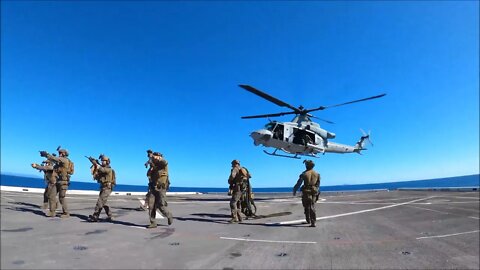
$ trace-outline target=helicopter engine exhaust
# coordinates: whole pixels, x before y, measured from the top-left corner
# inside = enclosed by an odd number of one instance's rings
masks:
[[[312,129],[325,140],[328,139],[334,139],[336,135],[334,134],[336,133],[329,132],[325,130],[320,128],[315,128],[317,129]]]

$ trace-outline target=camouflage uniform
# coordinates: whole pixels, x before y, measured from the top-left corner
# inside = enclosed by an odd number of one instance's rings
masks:
[[[33,163],[32,167],[40,171],[44,171],[44,177],[46,181],[46,187],[44,195],[44,204],[48,203],[49,209],[49,213],[46,215],[50,217],[55,217],[56,203],[56,198],[57,190],[56,186],[57,176],[53,166],[52,166],[48,160],[42,162],[43,166]]]
[[[168,187],[169,183],[168,176],[168,162],[162,157],[160,153],[154,152],[153,156],[150,160],[151,172],[151,183],[149,186],[149,193],[150,193],[148,205],[149,209],[150,224],[147,228],[153,228],[157,227],[156,220],[156,209],[158,208],[162,214],[168,219],[168,225],[172,225],[173,219],[172,215],[165,206],[167,206],[166,197],[166,191]]]
[[[67,202],[65,198],[69,183],[70,175],[69,177],[68,170],[72,162],[68,158],[68,151],[64,149],[59,149],[59,157],[54,156],[50,154],[47,154],[46,157],[48,160],[54,163],[53,169],[57,175],[56,187],[59,195],[59,200],[62,205],[63,212],[61,216],[62,218],[70,216],[68,210]]]
[[[110,166],[110,160],[107,156],[101,155],[102,165],[97,167],[93,171],[93,176],[96,181],[100,184],[100,191],[99,195],[93,215],[89,215],[89,221],[93,222],[97,222],[102,209],[104,209],[108,217],[107,220],[112,221],[113,219],[112,214],[108,205],[107,204],[107,200],[112,191],[114,184],[114,170]],[[105,161],[105,163],[102,162]]]
[[[230,175],[228,180],[229,188],[229,192],[232,196],[230,201],[231,217],[230,223],[234,223],[242,221],[240,202],[242,197],[242,193],[246,187],[245,183],[248,181],[248,173],[245,168],[241,168],[239,160],[235,160],[231,161],[232,167]]]
[[[145,203],[141,206],[143,210],[146,210],[148,206],[150,195],[150,186],[152,182],[151,177],[152,168],[151,161],[153,153],[152,150],[147,150],[147,157],[149,158],[147,162],[145,163],[145,167],[148,168],[146,175],[148,179],[148,190],[145,197]]]
[[[311,227],[315,227],[316,219],[316,212],[315,207],[316,199],[320,183],[320,175],[313,169],[314,165],[313,161],[309,160],[305,161],[306,170],[300,174],[299,178],[296,184],[293,189],[293,195],[295,196],[298,189],[303,182],[302,191],[302,204],[304,208],[305,218],[306,216],[306,222],[310,224]]]

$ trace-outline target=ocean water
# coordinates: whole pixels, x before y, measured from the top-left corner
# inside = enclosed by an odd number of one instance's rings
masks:
[[[480,174],[472,175],[426,180],[420,180],[369,184],[347,185],[321,186],[320,190],[325,192],[332,191],[349,191],[368,190],[383,189],[394,190],[400,188],[429,188],[462,187],[480,187]],[[43,178],[36,178],[1,174],[1,185],[8,186],[26,187],[33,188],[44,188],[45,186]],[[169,188],[171,192],[194,192],[209,193],[228,192],[228,187],[217,188],[201,187],[175,187],[173,186]],[[92,182],[80,182],[72,181],[70,185],[69,189],[74,190],[98,190],[100,185],[92,180]],[[252,180],[253,191],[256,192],[274,193],[283,192],[292,192],[293,185],[289,187],[255,188],[255,181]],[[147,186],[131,185],[125,185],[119,184],[113,189],[116,191],[143,192],[147,192]]]

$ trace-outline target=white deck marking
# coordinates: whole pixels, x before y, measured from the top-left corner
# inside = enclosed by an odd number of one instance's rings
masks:
[[[435,238],[439,238],[451,236],[467,234],[472,233],[480,232],[480,230],[476,230],[474,231],[464,232],[451,234],[441,235],[433,236],[429,236],[415,238],[418,240],[420,239]]]
[[[158,219],[162,219],[166,218],[158,211],[160,210],[158,210],[156,211],[159,216],[155,218]],[[140,201],[141,205],[144,205],[145,204],[145,200],[144,200],[140,198],[136,198]]]
[[[444,214],[448,214],[460,216],[461,215],[450,213],[451,212],[446,212],[432,209],[420,207],[409,205],[409,207],[421,209],[429,211],[436,212]],[[478,217],[470,216],[468,216],[468,218],[479,219]]]
[[[1,196],[2,199],[5,199],[11,201],[16,201],[13,199],[9,198],[5,196]]]
[[[327,216],[316,218],[316,220],[320,220],[333,218],[351,215],[358,214],[375,211],[394,207],[409,204],[420,201],[429,199],[434,197],[436,196],[429,196],[431,197],[422,198],[402,203],[375,208],[346,213],[328,216]],[[267,225],[281,225],[294,224],[298,224],[303,223],[306,219],[302,219],[300,220],[286,221],[282,222],[270,223],[264,223]]]
[[[316,244],[317,242],[299,241],[282,241],[270,240],[252,239],[238,238],[224,237],[220,237],[220,239],[229,240],[233,240],[251,242],[257,242],[276,243],[285,243],[302,244]]]
[[[138,226],[126,225],[129,227],[140,229],[148,229],[146,227],[142,227]]]

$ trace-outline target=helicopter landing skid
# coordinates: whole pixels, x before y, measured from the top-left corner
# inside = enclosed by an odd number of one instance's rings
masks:
[[[290,158],[301,159],[301,157],[298,157],[298,154],[293,155],[295,156],[286,155],[278,154],[275,152],[279,149],[275,149],[272,153],[270,153],[265,150],[263,150],[263,152],[269,155],[283,157]]]

